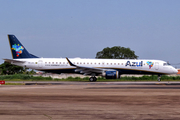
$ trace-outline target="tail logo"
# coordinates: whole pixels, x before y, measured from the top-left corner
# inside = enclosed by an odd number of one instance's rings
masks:
[[[12,50],[15,50],[16,52],[16,56],[19,57],[19,55],[23,53],[24,47],[19,45],[18,43],[18,45],[14,44],[13,46],[12,44]]]
[[[151,67],[153,67],[154,62],[148,61],[147,60],[146,64],[149,65],[149,69],[151,69]]]

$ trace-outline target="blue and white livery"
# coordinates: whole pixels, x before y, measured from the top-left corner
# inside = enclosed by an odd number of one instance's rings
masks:
[[[4,59],[5,61],[10,62],[10,63],[15,65],[37,70],[60,74],[61,73],[76,73],[86,75],[90,75],[92,76],[88,79],[92,82],[97,80],[96,76],[102,76],[106,78],[107,79],[115,79],[119,78],[123,74],[154,74],[159,76],[157,81],[160,81],[160,76],[166,74],[166,75],[171,74],[175,74],[179,71],[173,67],[166,62],[164,61],[159,60],[131,59],[91,59],[71,58],[72,59],[64,58],[40,58],[34,55],[30,54],[14,35],[8,35],[11,50],[13,59]]]

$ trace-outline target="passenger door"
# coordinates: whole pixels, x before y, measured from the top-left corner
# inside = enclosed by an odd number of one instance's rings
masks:
[[[43,67],[43,62],[44,61],[40,60],[38,62],[38,67],[41,68]]]
[[[155,69],[158,70],[159,68],[159,63],[157,62],[155,62]]]

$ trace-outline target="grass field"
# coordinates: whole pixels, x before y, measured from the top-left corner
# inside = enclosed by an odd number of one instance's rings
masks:
[[[6,83],[3,85],[26,85],[23,83]]]

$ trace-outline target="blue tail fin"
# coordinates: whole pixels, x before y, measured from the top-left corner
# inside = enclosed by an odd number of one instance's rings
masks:
[[[20,42],[14,35],[8,35],[9,41],[10,46],[13,59],[17,59],[28,58],[38,58],[38,57],[31,54],[30,54]]]

